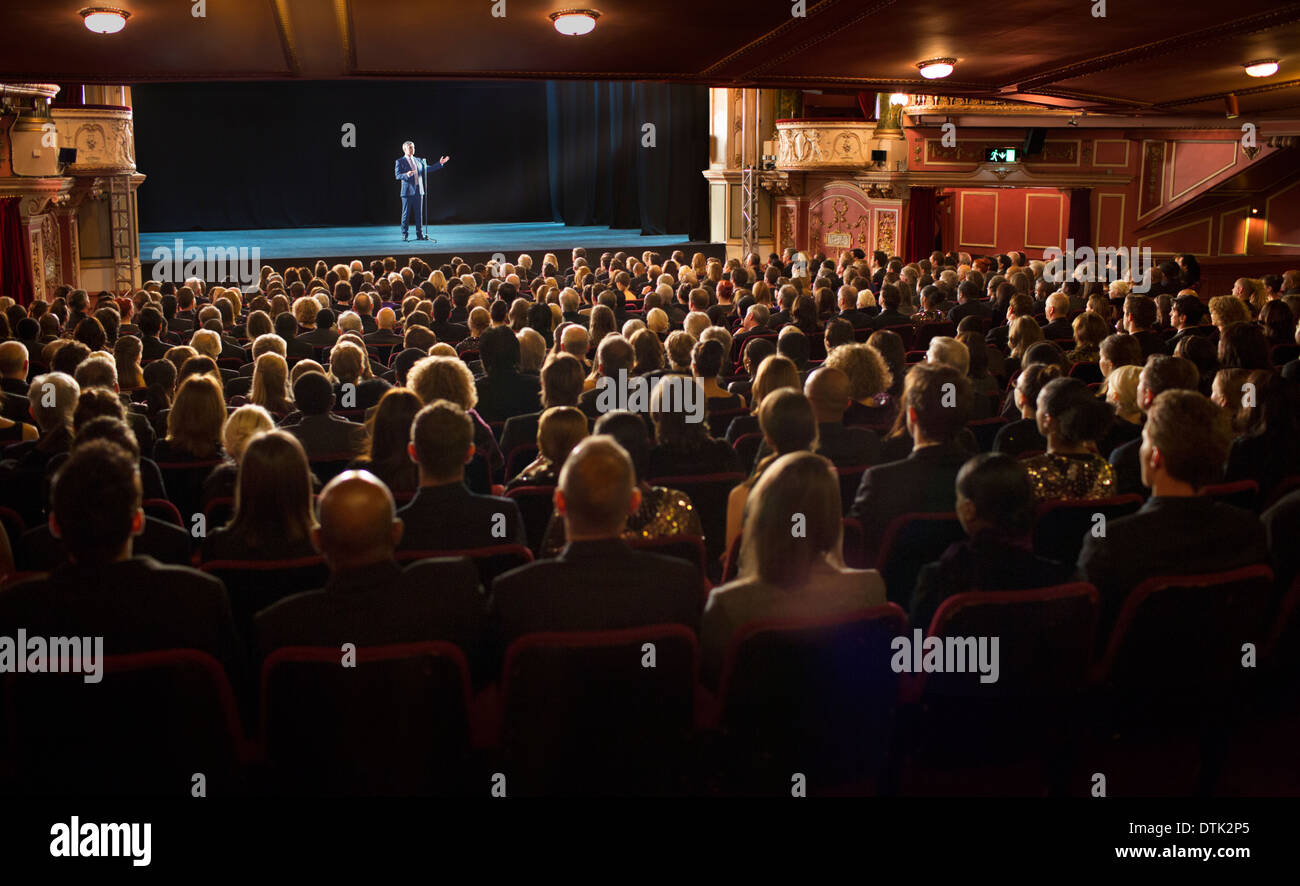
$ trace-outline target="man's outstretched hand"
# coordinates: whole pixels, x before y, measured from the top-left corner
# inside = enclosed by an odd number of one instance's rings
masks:
[[[449,162],[450,157],[447,155],[445,155],[440,158],[440,164],[445,165]]]

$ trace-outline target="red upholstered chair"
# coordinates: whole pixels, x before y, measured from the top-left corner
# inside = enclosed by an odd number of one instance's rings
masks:
[[[1037,507],[1033,539],[1034,549],[1040,556],[1065,563],[1077,562],[1086,535],[1098,524],[1094,515],[1102,514],[1107,522],[1136,512],[1142,505],[1143,498],[1135,493],[1101,499],[1079,501],[1053,500],[1040,503]]]
[[[555,486],[522,486],[507,490],[505,495],[516,502],[520,510],[528,542],[535,555],[540,551],[553,510],[553,503]]]
[[[875,565],[884,579],[889,599],[903,607],[909,607],[918,575],[925,565],[938,559],[951,543],[965,539],[966,535],[955,513],[913,513],[901,515],[893,520],[885,529],[876,557]]]
[[[460,647],[444,641],[357,648],[355,666],[342,667],[339,647],[287,647],[276,650],[264,662],[261,675],[261,739],[275,789],[291,793],[321,795],[445,795],[468,791],[471,689],[468,664]]]
[[[9,674],[4,682],[4,701],[10,729],[10,757],[21,788],[42,795],[60,794],[165,795],[190,797],[195,773],[203,773],[208,795],[233,794],[243,789],[243,766],[253,756],[243,736],[232,688],[220,663],[205,652],[187,649],[104,656],[101,682],[85,683],[84,674]]]
[[[398,550],[394,558],[400,563],[405,564],[427,559],[465,557],[471,559],[479,570],[480,580],[485,591],[490,589],[493,581],[498,575],[533,561],[533,553],[527,546],[511,544],[504,544],[471,549],[449,550]]]
[[[612,631],[528,634],[513,641],[506,652],[501,687],[503,769],[515,795],[544,794],[619,795],[683,793],[690,788],[688,752],[695,722],[695,694],[699,668],[698,644],[693,629],[670,623]],[[654,667],[646,664],[652,654]]]

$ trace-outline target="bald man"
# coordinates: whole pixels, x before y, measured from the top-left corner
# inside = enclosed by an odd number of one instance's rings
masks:
[[[565,527],[567,544],[555,559],[537,561],[499,576],[493,584],[491,610],[496,636],[503,646],[520,636],[533,632],[608,630],[676,622],[698,630],[701,602],[699,573],[687,561],[632,549],[620,536],[628,516],[642,505],[628,453],[609,437],[595,435],[579,444],[564,463],[555,495],[555,508]]]
[[[5,395],[3,403],[0,403],[0,414],[12,421],[30,423],[27,376],[29,371],[29,355],[25,345],[17,341],[0,342],[0,390]]]
[[[564,328],[561,339],[561,350],[575,356],[584,367],[590,367],[587,358],[590,347],[590,335],[587,329],[581,325],[573,324]]]
[[[480,665],[486,622],[486,607],[476,566],[466,558],[422,560],[403,568],[393,556],[403,532],[403,522],[396,516],[392,495],[383,483],[367,471],[346,471],[327,484],[320,495],[319,524],[311,538],[331,569],[325,588],[289,596],[256,615],[254,622],[258,653],[262,659],[281,646],[333,646],[351,642],[359,647],[442,640],[460,645],[473,665]]]
[[[805,381],[804,392],[812,406],[818,425],[818,444],[816,452],[831,460],[836,466],[844,468],[872,465],[879,461],[880,441],[876,432],[868,428],[844,426],[844,416],[851,401],[852,387],[850,379],[842,370],[831,367],[822,367],[811,373]]]

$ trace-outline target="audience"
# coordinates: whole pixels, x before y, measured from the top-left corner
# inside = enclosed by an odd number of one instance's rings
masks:
[[[1092,395],[1084,383],[1072,378],[1056,378],[1044,385],[1039,393],[1035,415],[1039,432],[1047,442],[1046,453],[1025,460],[1024,465],[1038,501],[1093,499],[1106,498],[1114,495],[1115,477],[1110,463],[1097,452],[1097,444],[1108,431],[1114,416],[1113,408]]]

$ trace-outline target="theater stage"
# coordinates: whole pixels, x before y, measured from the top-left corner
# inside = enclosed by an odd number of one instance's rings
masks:
[[[599,226],[571,226],[554,222],[429,225],[425,231],[434,241],[415,241],[413,229],[409,241],[403,242],[398,225],[246,230],[141,232],[139,236],[143,277],[152,280],[156,249],[165,248],[168,253],[158,253],[158,258],[170,259],[179,239],[186,250],[199,246],[206,256],[209,249],[258,249],[260,263],[275,266],[323,259],[331,263],[355,259],[368,260],[393,256],[400,260],[415,254],[434,264],[456,255],[472,262],[485,261],[498,251],[513,261],[520,252],[530,252],[538,263],[543,252],[556,252],[565,263],[569,249],[584,246],[589,254],[619,250],[638,255],[649,248],[665,255],[675,249],[724,257],[725,245],[690,240],[686,235],[642,235],[637,229],[615,229]]]

